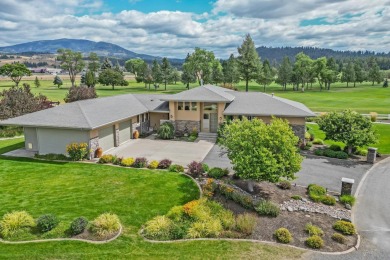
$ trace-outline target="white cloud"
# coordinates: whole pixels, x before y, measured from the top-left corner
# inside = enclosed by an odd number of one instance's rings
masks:
[[[134,10],[125,10],[119,13],[107,12],[93,15],[93,10],[101,9],[103,1],[81,0],[54,0],[49,4],[42,0],[19,1],[13,0],[1,0],[0,9],[0,47],[35,40],[66,38],[77,38],[111,42],[135,52],[161,56],[166,56],[182,58],[195,47],[206,48],[215,52],[218,57],[226,58],[231,52],[235,53],[245,34],[250,33],[258,46],[311,46],[341,49],[365,49],[388,52],[390,37],[390,0],[374,0],[370,1],[348,0],[299,0],[295,1],[249,0],[219,0],[215,3],[213,12],[200,14],[176,11],[162,11],[146,13]],[[316,25],[301,27],[300,21],[324,17],[328,23],[339,22],[331,25]]]

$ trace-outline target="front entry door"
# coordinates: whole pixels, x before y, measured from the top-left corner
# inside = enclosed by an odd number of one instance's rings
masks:
[[[217,133],[218,127],[218,117],[217,113],[214,113],[210,114],[210,132],[213,133]]]
[[[208,113],[204,113],[203,118],[202,127],[203,125],[203,131],[205,132],[209,132],[210,130],[210,114]]]

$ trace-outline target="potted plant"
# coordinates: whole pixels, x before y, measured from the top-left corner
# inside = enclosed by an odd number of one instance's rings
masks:
[[[139,137],[139,131],[137,130],[135,130],[133,134],[133,138],[136,139],[140,138]]]
[[[100,158],[101,157],[103,153],[103,149],[100,147],[98,147],[95,152],[96,158]]]

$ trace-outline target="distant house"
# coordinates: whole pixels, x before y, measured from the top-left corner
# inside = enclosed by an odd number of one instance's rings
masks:
[[[46,73],[47,72],[47,68],[29,68],[29,70],[33,73]]]
[[[314,113],[303,104],[271,95],[255,92],[237,92],[211,85],[206,85],[171,95],[130,94],[80,101],[67,104],[6,120],[0,122],[0,125],[11,125],[24,127],[26,149],[42,154],[54,153],[59,154],[64,154],[66,145],[72,142],[84,142],[89,144],[93,154],[99,146],[105,151],[118,146],[130,140],[135,129],[142,133],[159,128],[161,122],[170,120],[174,125],[177,133],[190,132],[195,129],[200,132],[207,132],[216,133],[219,126],[226,118],[241,118],[246,115],[249,119],[259,118],[268,123],[273,116],[286,119],[298,137],[304,139],[306,117],[314,117]]]

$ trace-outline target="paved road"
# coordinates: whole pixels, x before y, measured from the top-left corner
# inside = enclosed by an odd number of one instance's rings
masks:
[[[340,192],[341,186],[341,178],[345,177],[354,179],[355,183],[353,187],[353,192],[355,192],[356,188],[365,172],[372,166],[371,164],[351,162],[350,161],[328,158],[320,158],[305,158],[302,164],[302,170],[296,174],[298,178],[292,182],[305,186],[306,186],[312,183],[318,184],[327,188],[331,191]],[[231,168],[232,167],[229,160],[225,154],[221,156],[222,149],[216,144],[207,155],[203,162],[207,164],[211,167]]]
[[[382,259],[390,259],[390,187],[390,158],[377,164],[377,165],[370,170],[362,184],[361,188],[358,192],[358,202],[356,206],[354,216],[356,225],[361,238],[361,245],[358,251],[353,252],[349,254],[339,256],[311,255],[306,256],[308,259],[323,260],[321,259],[354,260],[367,259],[371,260]]]

